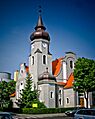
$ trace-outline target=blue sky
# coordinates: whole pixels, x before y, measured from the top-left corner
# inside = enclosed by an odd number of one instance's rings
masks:
[[[51,40],[50,48],[50,52],[52,53],[54,59],[61,57],[63,57],[67,51],[71,51],[76,53],[78,58],[79,57],[84,57],[88,58],[93,59],[95,60],[95,0],[0,0],[0,72],[9,72],[13,74],[14,71],[18,69],[20,64],[26,62],[28,66],[28,57],[30,53],[30,35],[34,30],[34,28],[36,25],[38,17],[38,6],[41,5],[42,7],[42,16],[44,24],[47,29],[45,29],[49,32]]]

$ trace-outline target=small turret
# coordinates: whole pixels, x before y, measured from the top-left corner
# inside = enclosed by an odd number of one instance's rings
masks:
[[[47,67],[45,72],[43,72],[40,76],[39,74],[38,80],[40,81],[41,80],[45,80],[45,79],[49,80],[53,80],[56,81],[56,79],[53,75],[48,72],[48,68]]]

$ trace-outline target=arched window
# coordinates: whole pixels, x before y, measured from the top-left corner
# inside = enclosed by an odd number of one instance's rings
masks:
[[[60,106],[61,105],[61,101],[62,102],[60,97],[59,102]]]
[[[46,57],[47,56],[43,55],[43,64],[46,64]]]
[[[54,92],[52,90],[50,93],[50,98],[54,98]]]
[[[21,73],[23,73],[23,70],[21,70]]]
[[[70,67],[72,70],[73,66],[73,61],[70,61]]]
[[[59,90],[59,94],[61,97],[61,90]]]
[[[69,102],[69,98],[67,98],[66,101],[67,105]]]
[[[34,63],[34,56],[32,56],[32,66]]]

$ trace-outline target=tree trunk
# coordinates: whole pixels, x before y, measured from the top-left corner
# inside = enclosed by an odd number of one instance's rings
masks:
[[[89,91],[85,92],[85,96],[86,102],[86,108],[88,108],[88,92]]]

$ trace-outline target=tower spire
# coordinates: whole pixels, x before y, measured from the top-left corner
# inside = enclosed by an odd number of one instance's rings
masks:
[[[39,6],[39,12],[38,10],[39,14],[39,15],[36,27],[35,26],[35,30],[41,29],[46,30],[45,26],[43,24],[41,13],[42,13],[41,6]]]

